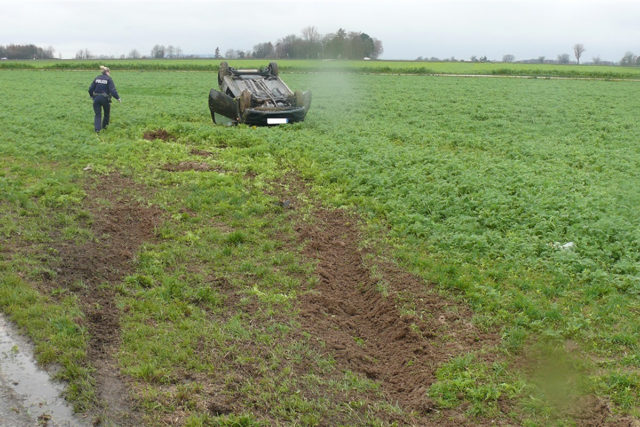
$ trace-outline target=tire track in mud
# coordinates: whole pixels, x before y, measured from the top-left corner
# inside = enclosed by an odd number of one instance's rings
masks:
[[[107,418],[118,425],[138,425],[137,414],[132,410],[127,385],[120,374],[114,355],[120,344],[120,311],[116,304],[117,295],[114,286],[133,270],[132,261],[140,245],[154,238],[154,230],[160,219],[160,210],[137,203],[130,194],[131,190],[142,192],[131,180],[113,172],[96,180],[95,187],[88,188],[84,206],[90,212],[92,221],[90,227],[94,237],[90,240],[80,244],[68,241],[58,241],[55,248],[58,252],[59,262],[54,268],[56,275],[45,282],[45,286],[51,289],[62,287],[68,289],[77,296],[85,316],[83,322],[90,336],[87,354],[89,362],[95,369],[96,392]]]
[[[353,371],[379,383],[387,401],[400,407],[408,413],[390,419],[382,414],[386,422],[424,426],[461,425],[511,425],[519,417],[516,403],[502,397],[498,403],[500,414],[491,419],[469,417],[464,413],[468,407],[464,402],[458,408],[440,409],[426,394],[435,381],[437,369],[452,358],[475,351],[481,361],[491,362],[501,358],[495,353],[502,340],[497,331],[483,332],[472,324],[473,311],[466,305],[438,293],[436,286],[402,269],[393,262],[384,243],[373,248],[361,245],[365,237],[360,228],[362,221],[356,215],[344,210],[322,207],[310,197],[304,181],[295,175],[288,175],[274,185],[272,196],[280,199],[279,206],[295,210],[304,205],[311,209],[306,214],[292,213],[298,243],[302,243],[302,255],[315,264],[318,282],[299,297],[299,317],[302,330],[310,334],[320,352],[334,358],[339,372]],[[613,414],[611,402],[594,395],[576,396],[570,407],[560,408],[559,417],[567,417],[581,425],[598,426],[610,425],[635,426],[638,422],[632,417]],[[529,360],[522,356],[516,358],[516,370],[525,369],[530,377],[544,354]]]
[[[434,404],[427,396],[428,387],[435,381],[435,371],[439,365],[462,353],[480,350],[483,346],[494,345],[499,341],[496,335],[479,332],[470,322],[471,314],[469,309],[429,292],[426,283],[390,264],[376,264],[376,270],[382,277],[373,279],[371,269],[364,261],[365,251],[358,248],[360,237],[354,221],[343,212],[320,209],[313,214],[315,223],[298,229],[301,239],[307,242],[303,254],[317,261],[317,273],[320,278],[318,285],[301,299],[301,315],[303,328],[328,345],[344,369],[353,370],[381,383],[389,401],[398,403],[401,407],[425,415],[434,410]],[[403,294],[410,296],[423,316],[408,312],[404,314],[398,306]],[[381,282],[387,287],[387,297],[377,288]]]
[[[299,219],[295,228],[299,241],[303,243],[303,256],[316,263],[317,284],[300,297],[299,307],[301,328],[310,334],[320,347],[334,357],[340,370],[359,373],[380,384],[386,399],[413,414],[408,422],[420,425],[443,425],[442,414],[433,414],[437,409],[426,393],[434,381],[437,367],[459,355],[497,346],[500,340],[496,333],[480,331],[470,322],[473,314],[467,306],[437,294],[435,288],[418,277],[403,270],[393,263],[375,256],[372,250],[358,247],[363,238],[360,232],[358,218],[341,210],[313,206],[309,220]],[[277,195],[295,198],[306,193],[305,185],[297,178],[287,177],[281,188],[276,190]],[[457,410],[447,412],[454,417]]]

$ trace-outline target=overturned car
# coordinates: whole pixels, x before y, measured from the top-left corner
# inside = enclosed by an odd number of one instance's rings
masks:
[[[291,91],[287,85],[279,78],[277,63],[271,62],[268,66],[257,69],[237,69],[230,67],[227,62],[221,62],[218,73],[218,82],[220,90],[211,89],[209,95],[209,107],[213,123],[219,123],[225,121],[233,123],[244,123],[252,125],[275,125],[303,121],[310,106],[311,100],[311,92]]]

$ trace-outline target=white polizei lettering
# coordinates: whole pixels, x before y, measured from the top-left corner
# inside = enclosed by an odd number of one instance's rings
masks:
[[[100,79],[96,79],[95,82],[99,84],[108,84],[108,81],[106,80]]]

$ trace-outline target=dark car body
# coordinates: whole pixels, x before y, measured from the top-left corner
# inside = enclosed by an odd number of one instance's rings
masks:
[[[251,125],[273,125],[303,121],[310,106],[311,98],[311,92],[291,91],[287,85],[279,78],[277,65],[274,61],[266,67],[258,69],[236,69],[228,66],[227,62],[222,62],[219,67],[218,76],[219,91],[212,88],[209,94],[209,107],[214,123],[218,122],[215,115],[222,115],[234,123],[245,123]]]

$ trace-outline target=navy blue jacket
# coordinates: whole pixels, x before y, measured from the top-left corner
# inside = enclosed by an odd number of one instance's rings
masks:
[[[93,99],[94,96],[103,94],[108,97],[112,96],[119,100],[120,98],[115,87],[115,85],[111,77],[105,74],[99,74],[93,81],[88,90],[90,95]]]

